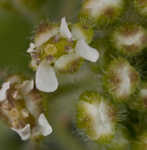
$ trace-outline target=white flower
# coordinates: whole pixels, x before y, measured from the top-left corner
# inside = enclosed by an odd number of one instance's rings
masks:
[[[2,116],[0,117],[3,117],[7,119],[8,124],[11,128],[14,131],[20,136],[22,140],[27,140],[31,138],[35,138],[40,136],[41,135],[46,136],[52,133],[52,129],[45,116],[42,112],[43,110],[42,103],[43,105],[43,99],[41,96],[40,92],[34,89],[34,81],[32,80],[23,80],[22,76],[14,75],[7,79],[7,82],[4,82],[1,89],[0,90],[0,108]],[[8,88],[9,90],[8,95],[7,92]],[[45,63],[47,62],[43,62],[41,63]]]
[[[52,128],[48,122],[48,121],[45,116],[44,114],[40,114],[39,118],[38,119],[38,123],[40,130],[40,131],[43,136],[47,136],[51,134],[52,132]]]
[[[53,131],[51,126],[48,122],[48,121],[43,113],[41,113],[38,118],[36,126],[31,129],[30,124],[26,124],[24,128],[17,129],[15,128],[10,128],[17,133],[21,138],[21,139],[25,141],[26,140],[30,139],[31,135],[33,138],[33,136],[37,136],[41,135],[46,136],[50,135],[52,132]]]
[[[54,66],[51,66],[49,61],[45,58],[41,61],[36,70],[36,79],[35,84],[36,82],[36,88],[44,92],[54,92],[58,87],[58,81],[54,70],[55,68],[58,72],[59,71],[65,68],[68,64],[73,64],[71,63],[81,58],[92,62],[96,62],[98,60],[99,56],[99,55],[98,51],[94,48],[90,47],[83,38],[81,39],[74,36],[72,36],[72,33],[68,27],[68,25],[65,18],[62,18],[61,20],[61,24],[59,28],[59,29],[56,28],[56,32],[51,31],[47,31],[47,33],[43,33],[42,32],[41,37],[38,38],[37,43],[37,45],[35,42],[36,48],[46,42],[52,37],[57,35],[63,38],[66,38],[68,43],[68,41],[76,41],[75,44],[76,44],[75,48],[70,48],[71,51],[66,54],[62,55],[54,61]],[[32,45],[33,49],[35,48]],[[57,30],[58,31],[58,35],[57,32]]]
[[[10,83],[9,82],[5,82],[2,86],[2,88],[0,90],[0,102],[5,100],[7,97],[7,91],[10,87]]]
[[[18,133],[18,134],[21,138],[23,140],[28,140],[30,138],[31,134],[30,124],[27,124],[24,128],[20,129],[10,128],[17,133]]]

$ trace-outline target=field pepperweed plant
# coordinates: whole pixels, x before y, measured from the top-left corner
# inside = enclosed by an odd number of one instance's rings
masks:
[[[41,150],[140,150],[147,150],[147,53],[147,0],[63,0],[63,2],[46,0],[11,0],[2,0],[0,3],[0,8],[5,12],[23,17],[27,20],[27,24],[32,24],[32,35],[29,39],[25,37],[26,41],[25,53],[21,60],[28,64],[24,70],[20,67],[14,65],[12,69],[8,67],[4,67],[0,68],[1,83],[0,94],[0,115],[2,127],[6,129],[2,132],[10,132],[6,138],[11,138],[14,143],[17,143],[14,149]],[[19,35],[26,31],[21,29]],[[9,148],[5,147],[3,149],[9,150]],[[12,61],[16,62],[11,56]]]

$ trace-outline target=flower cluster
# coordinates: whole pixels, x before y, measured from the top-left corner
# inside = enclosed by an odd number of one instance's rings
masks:
[[[83,59],[87,60],[91,62],[95,62],[99,59],[99,54],[97,50],[93,48],[88,45],[91,41],[93,33],[92,29],[90,29],[79,24],[71,25],[69,26],[66,21],[63,17],[60,25],[54,24],[44,24],[40,26],[39,30],[36,34],[34,38],[34,42],[30,44],[30,48],[26,51],[31,55],[32,60],[31,63],[32,68],[37,71],[36,72],[35,80],[37,89],[38,89],[44,92],[52,92],[56,90],[58,86],[58,82],[55,71],[56,72],[72,72],[76,71],[79,67]]]
[[[21,77],[17,75],[16,75],[9,77],[6,82],[4,82],[1,89],[0,90],[0,115],[3,119],[3,120],[7,122],[8,126],[13,130],[18,133],[22,140],[33,139],[38,138],[41,136],[45,136],[49,135],[52,131],[52,129],[45,116],[43,106],[43,99],[37,90],[34,89],[34,81],[32,80],[25,80]]]

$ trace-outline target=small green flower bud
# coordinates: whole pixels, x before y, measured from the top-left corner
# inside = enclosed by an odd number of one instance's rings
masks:
[[[130,65],[128,61],[122,58],[117,58],[110,62],[110,63],[106,71],[104,79],[104,84],[110,94],[113,96],[114,100],[119,101],[123,100],[127,100],[135,91],[138,85],[139,81],[139,75],[137,71]]]
[[[123,26],[117,29],[114,33],[112,38],[113,40],[114,47],[121,53],[128,56],[133,56],[137,54],[143,50],[147,45],[146,42],[147,44],[147,34],[146,30],[142,27],[137,25],[126,25],[124,26]]]
[[[34,81],[32,80],[25,80],[21,77],[17,75],[16,75],[9,77],[0,90],[0,117],[4,119],[8,126],[13,130],[18,133],[22,140],[34,139],[49,135],[52,131],[52,129],[47,120],[44,114],[43,101],[42,97],[38,91],[34,89]]]
[[[95,141],[106,142],[110,140],[114,134],[115,132],[115,112],[112,106],[102,97],[96,92],[84,92],[80,97],[80,99],[77,106],[77,126],[81,129],[87,134],[89,138]]]

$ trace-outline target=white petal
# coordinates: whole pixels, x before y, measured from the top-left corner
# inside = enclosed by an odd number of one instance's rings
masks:
[[[45,114],[41,114],[38,119],[39,129],[40,127],[40,132],[41,132],[43,136],[47,136],[51,134],[52,132],[52,128],[50,124],[49,125],[48,121],[44,115]]]
[[[36,86],[40,91],[47,92],[53,92],[57,89],[58,85],[58,81],[57,80],[56,75],[53,68],[50,66],[46,60],[43,60],[40,64],[36,72]]]
[[[72,38],[72,35],[68,27],[68,25],[66,21],[65,17],[61,19],[60,32],[61,36],[62,36],[69,39]]]
[[[22,83],[22,88],[21,86],[22,89],[22,93],[24,94],[28,94],[32,89],[33,91],[34,85],[34,81],[32,80],[27,80]]]
[[[35,47],[34,43],[30,43],[30,46],[27,51],[29,53],[31,53],[35,51]]]
[[[92,62],[96,62],[98,60],[99,56],[99,54],[97,50],[91,47],[83,40],[79,40],[76,45],[76,48],[75,49],[77,54],[87,60]]]
[[[69,55],[64,55],[59,58],[56,62],[55,64],[55,68],[58,70],[62,70],[63,69],[64,70],[68,65],[69,64],[74,61],[78,59],[80,57],[78,55],[74,54],[67,54]]]
[[[73,26],[72,28],[72,32],[73,40],[82,40],[82,39],[86,41],[86,37],[80,28],[76,26]]]
[[[6,99],[7,97],[7,91],[10,87],[10,82],[5,82],[2,86],[2,87],[0,91],[0,101],[2,101]]]
[[[35,41],[35,46],[38,47],[45,43],[46,42],[51,38],[56,35],[59,31],[59,28],[55,27],[54,28],[45,30],[45,31],[36,36]]]
[[[24,128],[20,129],[18,129],[12,128],[12,130],[16,132],[21,138],[23,140],[28,140],[30,137],[31,133],[30,124],[27,124]]]

